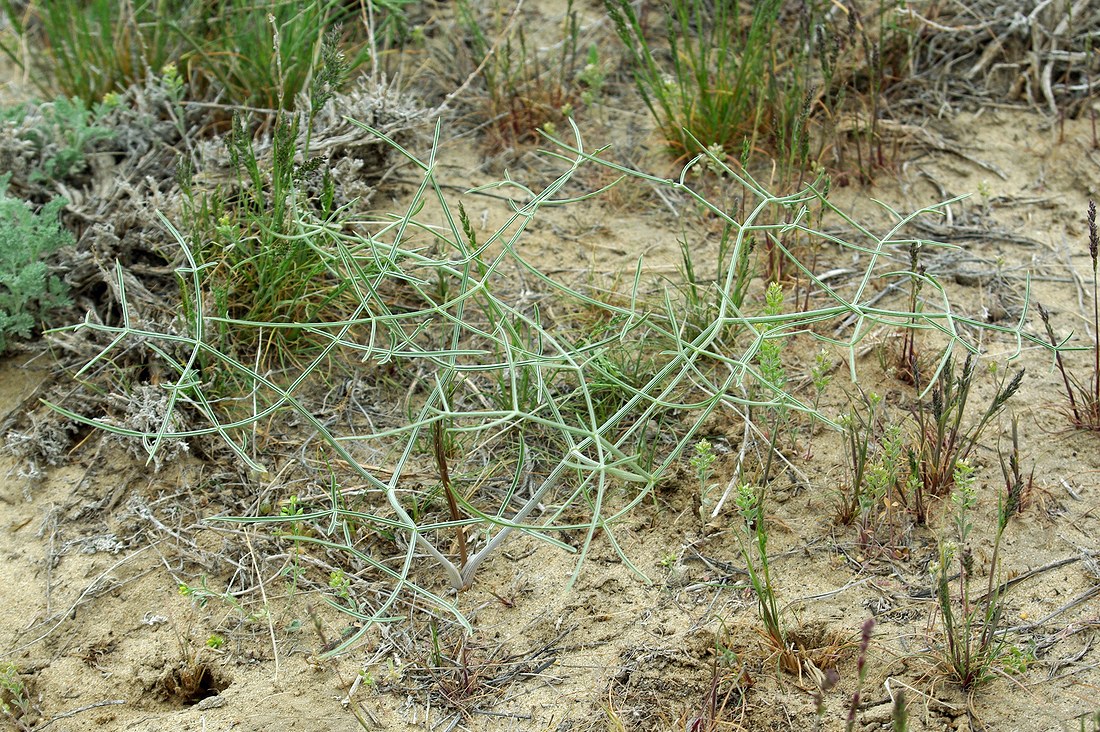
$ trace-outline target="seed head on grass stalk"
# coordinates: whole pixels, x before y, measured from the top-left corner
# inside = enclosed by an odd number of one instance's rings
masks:
[[[1003,600],[1000,590],[996,586],[997,577],[1000,567],[1000,550],[1004,533],[1011,519],[1021,511],[1033,485],[1035,467],[1025,479],[1020,468],[1020,447],[1017,415],[1013,415],[1011,426],[1011,444],[1007,461],[998,445],[998,455],[1005,486],[1004,493],[998,496],[997,519],[994,541],[994,547],[990,561],[987,589],[984,597],[986,618],[1000,618],[1000,605]]]
[[[863,687],[867,674],[866,664],[873,628],[875,623],[874,618],[867,618],[862,627],[857,662],[857,687],[852,696],[846,721],[845,732],[852,732],[855,728],[857,712],[860,704]]]
[[[908,326],[902,330],[902,343],[896,366],[898,377],[904,382],[915,385],[919,382],[919,365],[916,347],[917,324],[919,317],[919,309],[921,305],[920,296],[926,274],[926,269],[920,261],[923,246],[918,242],[912,242],[909,247],[910,271],[909,308],[913,315]]]
[[[899,689],[894,698],[891,712],[892,732],[907,732],[909,728],[908,723],[908,713],[904,691]]]
[[[1087,220],[1089,232],[1089,251],[1092,265],[1093,283],[1094,339],[1093,356],[1094,354],[1092,386],[1092,403],[1094,412],[1100,411],[1100,332],[1095,329],[1100,322],[1100,301],[1098,301],[1098,248],[1100,248],[1100,239],[1098,235],[1096,219],[1096,203],[1090,199],[1087,211]]]
[[[1093,315],[1092,373],[1091,379],[1079,379],[1067,368],[1063,355],[1064,346],[1069,339],[1059,340],[1055,335],[1048,311],[1040,304],[1038,308],[1049,344],[1055,354],[1055,362],[1061,376],[1072,422],[1077,428],[1100,431],[1100,330],[1100,308],[1098,280],[1098,257],[1100,253],[1100,235],[1097,228],[1095,202],[1090,199],[1086,215],[1089,234],[1088,248],[1092,267]]]

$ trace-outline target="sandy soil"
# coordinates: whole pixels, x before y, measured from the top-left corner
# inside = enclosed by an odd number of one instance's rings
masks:
[[[1024,578],[1006,594],[1004,625],[1015,628],[1008,639],[1031,657],[1025,667],[965,693],[939,667],[934,649],[940,641],[928,568],[941,528],[912,528],[895,558],[861,556],[854,529],[836,524],[832,505],[845,468],[838,436],[819,431],[811,459],[795,459],[809,481],[777,492],[768,508],[774,580],[789,628],[841,675],[818,718],[814,675],[782,673],[764,641],[728,511],[713,522],[700,520],[696,480],[685,463],[618,527],[616,538],[650,582],[631,573],[605,541],[598,542],[572,587],[573,557],[525,538],[513,538],[457,599],[475,632],[413,613],[405,622],[373,629],[350,651],[330,660],[322,654],[355,625],[323,603],[315,584],[300,590],[287,580],[293,549],[257,528],[233,529],[203,519],[247,502],[240,491],[285,498],[285,485],[229,485],[221,468],[191,455],[154,472],[111,440],[82,432],[64,459],[32,476],[25,460],[0,457],[0,662],[14,663],[30,709],[20,723],[34,730],[269,730],[274,729],[695,730],[714,709],[723,730],[843,730],[856,683],[861,627],[875,617],[855,730],[889,730],[891,695],[906,691],[912,730],[1078,730],[1077,716],[1099,711],[1097,658],[1100,461],[1096,435],[1069,429],[1050,353],[1032,347],[1013,361],[1028,373],[1009,411],[1018,415],[1024,466],[1035,466],[1036,485],[1027,507],[1009,526],[1001,553],[1001,579]],[[928,263],[965,312],[992,319],[1018,317],[1025,287],[1054,314],[1060,332],[1086,332],[1091,309],[1084,209],[1100,178],[1100,160],[1087,119],[1055,125],[1032,111],[989,108],[933,123],[907,139],[896,169],[869,187],[838,187],[830,200],[870,226],[889,225],[879,201],[904,212],[967,193],[930,237],[960,245],[962,251]],[[560,277],[620,279],[643,254],[651,281],[675,271],[682,222],[638,184],[540,219],[524,243],[535,260]],[[980,573],[988,570],[1000,478],[996,448],[1009,432],[1007,415],[985,434],[978,454],[980,496],[973,544]],[[18,420],[56,378],[46,358],[15,355],[0,366],[0,416]],[[441,152],[444,176],[462,188],[490,181],[500,173],[473,140],[447,141]],[[728,482],[740,428],[733,416],[719,413],[707,428],[719,452],[715,482]],[[878,369],[873,347],[863,357],[862,386],[902,409],[911,389]],[[500,201],[475,197],[470,216],[490,228],[506,211]],[[845,409],[846,374],[840,370],[821,406],[828,414]],[[1015,345],[987,336],[983,350],[1003,363]],[[788,355],[804,373],[814,353],[804,346]],[[416,576],[443,594],[445,584],[426,567]],[[398,186],[387,192],[396,203],[407,193]],[[714,261],[713,240],[698,261]],[[988,399],[991,381],[980,381],[979,396]]]

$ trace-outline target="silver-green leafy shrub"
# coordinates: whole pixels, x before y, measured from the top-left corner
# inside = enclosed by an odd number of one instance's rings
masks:
[[[66,202],[60,198],[53,200],[36,213],[29,204],[5,194],[10,176],[0,176],[0,352],[6,351],[10,337],[28,337],[37,320],[52,308],[68,303],[67,288],[58,277],[49,273],[44,257],[59,248],[74,243],[71,234],[62,228],[59,222],[59,212]]]
[[[60,97],[53,101],[42,103],[32,102],[0,110],[0,167],[13,174],[12,187],[18,192],[28,185],[32,188],[55,181],[65,181],[84,175],[88,168],[88,155],[96,150],[97,144],[113,138],[116,132],[103,124],[105,116],[118,105],[116,96],[88,108],[80,99]]]

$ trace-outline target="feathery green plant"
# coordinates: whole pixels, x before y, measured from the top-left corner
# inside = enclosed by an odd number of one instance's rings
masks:
[[[43,190],[53,190],[59,182],[70,186],[76,183],[83,183],[87,177],[89,155],[96,150],[97,143],[112,139],[116,132],[104,124],[104,119],[118,103],[109,95],[105,100],[90,106],[78,98],[59,97],[49,102],[27,102],[0,110],[0,118],[7,122],[5,134],[14,138],[15,144],[26,144],[31,152],[12,166],[9,184],[17,194],[40,200]]]
[[[689,460],[689,464],[695,472],[699,482],[699,496],[700,518],[705,519],[713,503],[710,494],[711,487],[709,482],[713,469],[713,465],[717,458],[709,441],[704,439],[696,443],[694,447],[694,453]]]
[[[757,353],[757,360],[764,389],[770,389],[775,393],[782,393],[785,389],[787,381],[786,371],[782,358],[782,351],[783,339],[777,338],[769,338],[765,335]],[[784,293],[781,285],[776,282],[770,282],[767,287],[765,295],[764,316],[772,320],[776,320],[782,315],[784,300]],[[766,333],[775,327],[769,324],[762,327],[762,331]]]
[[[59,224],[59,215],[66,202],[58,197],[36,213],[28,203],[7,196],[6,190],[10,175],[0,176],[0,353],[5,351],[12,337],[27,338],[36,324],[53,309],[68,303],[67,288],[57,276],[50,273],[42,258],[61,247],[73,244],[73,237]]]
[[[80,98],[59,97],[52,102],[37,106],[37,116],[42,122],[25,129],[20,135],[34,144],[41,159],[40,168],[32,172],[31,179],[39,181],[62,181],[85,171],[87,167],[87,156],[95,142],[112,139],[116,133],[100,123],[115,103],[109,98],[88,108]]]

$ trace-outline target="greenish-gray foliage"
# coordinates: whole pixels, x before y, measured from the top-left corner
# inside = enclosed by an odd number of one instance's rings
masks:
[[[58,214],[65,203],[64,199],[58,198],[47,204],[37,213],[26,202],[7,196],[6,189],[10,175],[0,176],[0,353],[7,349],[10,337],[28,338],[37,320],[53,308],[68,303],[67,288],[57,276],[50,275],[43,257],[59,248],[73,243],[72,235],[61,227]]]
[[[42,151],[48,153],[43,156],[41,175],[50,180],[59,180],[83,172],[87,165],[86,155],[96,141],[113,138],[114,132],[97,124],[99,118],[105,114],[107,104],[99,104],[90,111],[80,99],[60,97],[50,104],[43,105],[40,110],[44,125],[27,131],[28,138],[34,141]]]
[[[0,143],[11,148],[9,155],[22,155],[23,164],[13,166],[10,171],[16,175],[12,185],[17,190],[26,185],[70,180],[84,174],[88,168],[88,155],[94,151],[97,143],[114,138],[115,132],[103,124],[103,119],[117,103],[117,99],[109,99],[89,107],[79,98],[59,97],[51,102],[31,102],[0,109],[0,126],[5,127]]]

